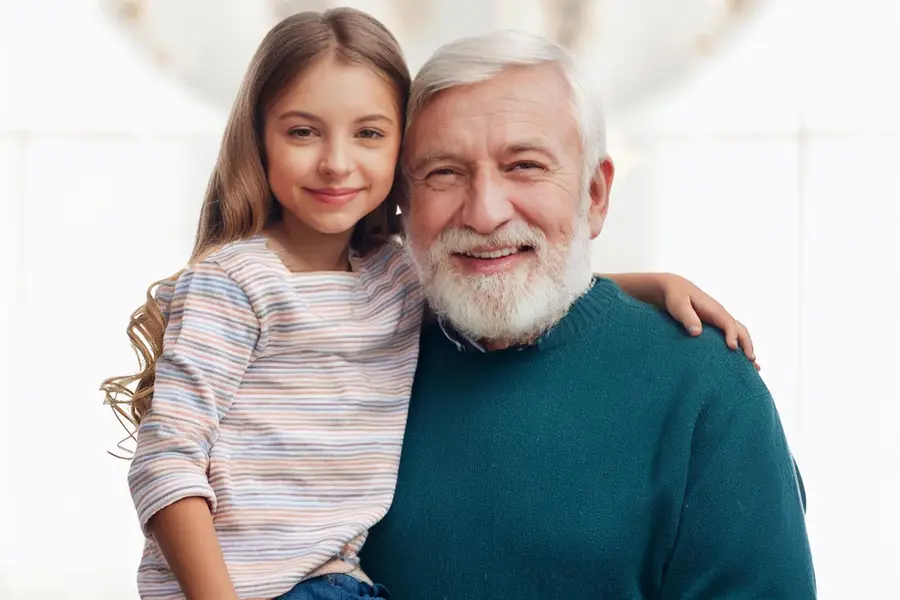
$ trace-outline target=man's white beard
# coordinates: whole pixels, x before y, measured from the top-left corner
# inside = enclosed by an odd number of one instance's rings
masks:
[[[457,330],[475,340],[507,345],[529,344],[557,323],[568,311],[571,306],[590,286],[592,278],[590,259],[590,230],[586,210],[578,217],[570,238],[563,243],[551,247],[542,231],[521,221],[511,222],[487,237],[462,228],[446,229],[428,249],[417,248],[415,239],[410,239],[406,248],[417,270],[432,309],[440,316],[448,320]],[[455,264],[452,255],[481,247],[524,247],[533,248],[522,263],[505,272],[493,274],[462,274]]]

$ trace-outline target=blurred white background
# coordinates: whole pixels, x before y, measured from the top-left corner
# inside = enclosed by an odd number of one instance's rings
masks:
[[[894,600],[900,551],[900,113],[900,0],[770,0],[718,37],[702,17],[724,6],[740,11],[748,0],[604,0],[586,17],[580,57],[610,108],[611,151],[619,167],[608,224],[594,251],[597,270],[675,271],[695,280],[748,325],[806,482],[809,500],[808,521],[822,600]],[[102,378],[134,368],[123,327],[150,282],[180,269],[190,252],[197,213],[225,119],[223,99],[268,25],[251,1],[220,3],[207,15],[208,1],[180,0],[184,20],[158,23],[146,31],[111,18],[113,2],[82,0],[0,0],[0,353],[0,598],[7,600],[132,599],[141,539],[125,482],[127,463],[108,456],[121,432],[96,390]],[[348,1],[382,18],[405,44],[413,70],[441,42],[494,27],[526,27],[545,32],[541,2],[456,0],[419,12],[414,1]]]

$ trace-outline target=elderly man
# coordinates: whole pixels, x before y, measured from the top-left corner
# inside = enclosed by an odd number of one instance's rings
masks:
[[[413,88],[404,166],[412,187],[407,215],[408,246],[438,320],[424,330],[395,498],[387,518],[373,528],[362,559],[368,573],[391,589],[395,600],[456,599],[784,599],[815,598],[815,583],[805,527],[803,492],[771,396],[746,357],[725,350],[715,332],[693,341],[667,316],[626,296],[610,281],[592,277],[588,246],[603,226],[614,169],[605,153],[603,127],[564,50],[541,38],[507,31],[455,42],[440,49],[417,76]]]

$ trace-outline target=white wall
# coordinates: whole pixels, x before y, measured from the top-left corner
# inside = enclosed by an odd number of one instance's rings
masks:
[[[823,600],[893,598],[900,557],[900,346],[900,319],[896,318],[900,255],[900,4],[894,0],[858,0],[852,9],[837,0],[784,0],[677,88],[626,114],[611,115],[614,153],[621,167],[607,228],[595,249],[598,269],[674,270],[697,280],[751,327],[766,380],[775,394],[809,492],[809,524]],[[198,205],[216,150],[223,117],[157,73],[105,22],[89,0],[0,0],[0,282],[4,290],[0,329],[0,597],[9,600],[132,598],[140,541],[124,480],[126,464],[105,455],[120,434],[96,390],[101,378],[134,366],[122,331],[146,284],[179,268],[189,252]]]

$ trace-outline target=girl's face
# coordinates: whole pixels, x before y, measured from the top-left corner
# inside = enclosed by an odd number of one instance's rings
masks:
[[[357,223],[385,200],[392,186],[401,140],[401,118],[395,92],[388,82],[367,68],[343,63],[329,56],[319,61],[285,89],[264,115],[264,142],[267,158],[268,181],[274,195],[286,211],[285,215],[322,234],[350,234]]]

